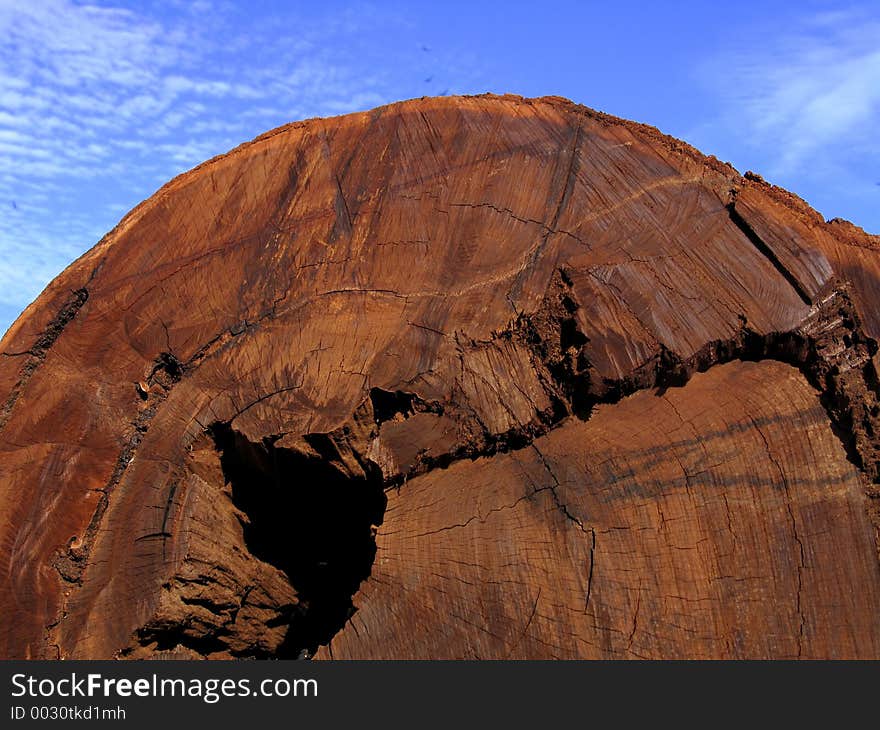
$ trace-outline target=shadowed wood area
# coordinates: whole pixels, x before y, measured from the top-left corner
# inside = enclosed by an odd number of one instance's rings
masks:
[[[0,343],[0,611],[0,656],[11,658],[880,658],[880,565],[878,557],[880,263],[880,240],[845,221],[826,222],[800,199],[643,125],[613,118],[560,99],[483,96],[414,100],[348,116],[295,123],[268,133],[169,182],[56,279],[15,323]]]

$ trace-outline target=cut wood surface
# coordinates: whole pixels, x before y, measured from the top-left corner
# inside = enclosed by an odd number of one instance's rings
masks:
[[[299,122],[274,130],[169,182],[49,285],[0,343],[0,656],[7,658],[880,658],[880,564],[878,560],[880,240],[846,221],[826,221],[799,198],[649,128],[557,99],[485,96],[414,100],[348,116]]]

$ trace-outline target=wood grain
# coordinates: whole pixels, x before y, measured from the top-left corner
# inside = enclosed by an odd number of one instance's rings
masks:
[[[880,643],[877,485],[880,481],[877,356],[880,242],[851,224],[823,219],[796,197],[648,128],[559,100],[487,96],[415,100],[343,117],[294,123],[264,135],[169,182],[54,281],[3,337],[0,360],[0,657],[185,657],[448,658],[877,658]]]

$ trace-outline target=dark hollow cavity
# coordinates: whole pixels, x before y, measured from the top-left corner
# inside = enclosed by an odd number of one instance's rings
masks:
[[[249,522],[243,526],[246,547],[257,558],[284,571],[297,592],[300,603],[290,614],[288,634],[273,658],[293,658],[313,654],[320,645],[326,645],[356,611],[352,599],[362,582],[370,575],[376,552],[375,527],[381,524],[386,506],[381,471],[370,463],[364,464],[360,476],[347,473],[339,462],[276,446],[271,438],[254,444],[226,423],[213,424],[210,431],[220,455],[221,465],[235,505],[247,515]]]
[[[375,387],[370,390],[369,394],[376,423],[380,424],[392,420],[398,415],[407,417],[414,412],[413,402],[414,398],[413,394],[400,391],[388,391]]]

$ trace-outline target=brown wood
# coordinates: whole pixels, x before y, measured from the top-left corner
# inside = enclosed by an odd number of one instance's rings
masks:
[[[559,98],[482,97],[415,100],[344,117],[295,123],[264,135],[171,181],[57,278],[12,326],[0,345],[1,656],[38,658],[177,657],[456,658],[880,658],[878,338],[880,334],[880,240],[845,221],[826,222],[798,198],[644,126],[602,115]]]

